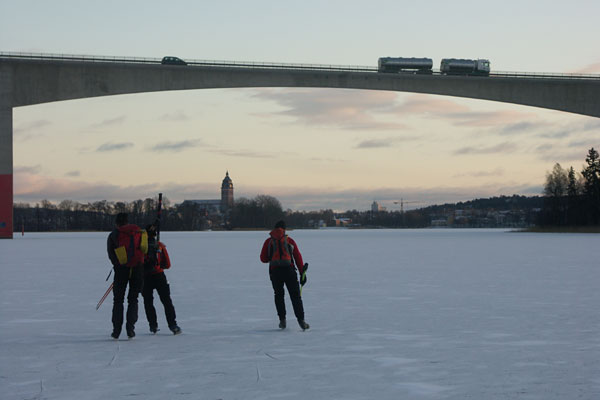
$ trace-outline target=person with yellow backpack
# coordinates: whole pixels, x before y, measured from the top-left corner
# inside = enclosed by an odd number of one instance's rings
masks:
[[[116,227],[109,235],[107,241],[107,252],[114,269],[112,322],[113,326],[112,338],[118,339],[122,330],[125,292],[129,284],[129,291],[127,295],[126,332],[129,339],[135,337],[135,324],[138,318],[138,298],[143,286],[143,268],[144,258],[148,251],[148,239],[146,231],[134,224],[128,224],[128,213],[119,213],[116,217]]]

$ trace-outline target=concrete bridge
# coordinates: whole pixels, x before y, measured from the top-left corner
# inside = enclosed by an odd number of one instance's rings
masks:
[[[13,198],[13,142],[12,109],[16,107],[72,99],[144,92],[217,88],[274,87],[297,87],[383,90],[434,94],[504,102],[557,110],[591,116],[600,117],[600,76],[494,73],[487,77],[465,76],[448,76],[435,72],[430,75],[406,73],[378,73],[376,67],[358,67],[197,61],[186,65],[161,65],[160,59],[142,59],[12,54],[0,52],[0,238],[12,238],[13,224],[12,210]]]

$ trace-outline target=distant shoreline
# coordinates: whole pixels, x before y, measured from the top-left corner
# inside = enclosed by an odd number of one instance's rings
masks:
[[[434,227],[412,228],[394,228],[370,226],[368,227],[340,227],[318,228],[289,228],[288,231],[301,230],[337,229],[342,230],[365,230],[394,229],[400,230],[417,229],[445,229],[450,230],[475,229],[511,229],[511,232],[520,233],[600,233],[600,226],[590,226],[544,227],[530,227],[526,228],[502,227],[471,227],[467,228],[447,227]],[[163,233],[172,232],[240,232],[267,231],[271,229],[263,228],[235,228],[231,229],[213,229],[189,231],[162,231]],[[24,234],[31,233],[91,233],[100,232],[109,233],[109,231],[97,230],[98,231],[78,230],[65,230],[63,231],[25,231]],[[14,236],[22,233],[14,231]]]
[[[549,226],[547,227],[533,227],[516,230],[514,232],[521,232],[544,233],[600,233],[600,226],[563,226],[565,227],[557,226]]]

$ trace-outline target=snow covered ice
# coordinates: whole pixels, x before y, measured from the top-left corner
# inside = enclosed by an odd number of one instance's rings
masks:
[[[259,250],[268,232],[163,232],[161,238],[168,247],[173,266],[167,273],[182,335],[174,336],[168,329],[160,301],[155,298],[161,332],[150,335],[141,300],[135,340],[110,340],[112,294],[97,312],[94,307],[110,283],[104,281],[110,269],[105,249],[107,233],[30,233],[0,242],[1,283],[0,300],[0,398],[7,399],[368,399],[600,399],[600,235],[515,233],[499,230],[331,230],[290,230],[310,268],[303,296],[309,330],[302,332],[295,321],[287,295],[288,329],[279,331],[267,266],[259,262]]]

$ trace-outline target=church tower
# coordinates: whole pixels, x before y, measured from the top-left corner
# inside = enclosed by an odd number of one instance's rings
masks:
[[[222,182],[221,191],[221,206],[222,212],[225,212],[233,207],[234,203],[233,190],[233,184],[227,170],[225,177]]]

